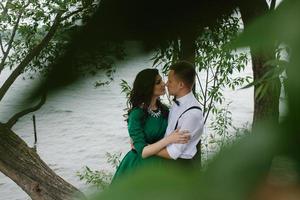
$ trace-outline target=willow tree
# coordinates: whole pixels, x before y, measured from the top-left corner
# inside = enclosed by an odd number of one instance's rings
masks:
[[[20,75],[24,74],[25,77],[34,77],[47,75],[51,69],[51,64],[64,53],[70,40],[70,36],[81,27],[94,11],[98,5],[98,1],[81,1],[77,0],[63,1],[26,0],[18,1],[4,0],[0,2],[0,65],[0,78],[4,79],[4,83],[0,86],[0,102],[5,96]],[[25,143],[12,129],[15,123],[22,117],[39,109],[46,101],[46,92],[43,92],[39,102],[33,101],[27,108],[16,113],[10,116],[3,116],[6,121],[0,122],[0,171],[15,182],[19,186],[33,199],[61,200],[72,199],[75,194],[83,195],[77,189],[55,173],[39,156],[36,152]],[[108,60],[102,50],[102,53],[97,52],[100,58],[94,59],[95,67],[87,70],[92,71],[101,68],[102,65],[109,66],[112,64],[112,60]],[[3,70],[9,71],[8,77],[3,77]],[[74,57],[78,57],[78,54],[73,54]]]

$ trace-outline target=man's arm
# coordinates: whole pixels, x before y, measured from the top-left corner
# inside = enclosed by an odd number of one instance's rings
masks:
[[[180,120],[180,129],[183,130],[188,130],[191,135],[191,139],[189,143],[183,144],[177,144],[173,143],[164,148],[164,149],[157,154],[156,155],[164,158],[176,160],[184,151],[187,147],[187,146],[191,144],[192,140],[194,141],[200,137],[199,132],[199,131],[203,125],[203,119],[202,114],[198,111],[200,110],[192,110],[187,113],[188,114],[183,115],[181,119]],[[199,136],[195,137],[195,135],[196,134]]]
[[[188,142],[190,137],[189,135],[190,134],[183,131],[184,132],[179,132],[179,129],[176,129],[172,134],[166,137],[165,137],[158,141],[152,144],[148,144],[142,149],[142,153],[141,154],[142,158],[146,158],[153,155],[156,155],[168,145],[173,143],[184,144]],[[135,149],[132,139],[130,142],[132,150],[133,149]],[[162,155],[164,157],[168,157],[168,152],[163,152]]]
[[[167,147],[164,148],[156,154],[157,156],[167,159],[172,159],[169,154],[166,148]]]

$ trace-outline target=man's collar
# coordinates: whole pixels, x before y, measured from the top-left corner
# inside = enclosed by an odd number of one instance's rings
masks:
[[[187,99],[190,99],[193,95],[192,91],[187,94],[179,98],[174,98],[173,100],[178,106],[183,104],[189,100]]]
[[[176,99],[176,97],[173,98],[174,103],[178,106],[180,106],[180,102]]]

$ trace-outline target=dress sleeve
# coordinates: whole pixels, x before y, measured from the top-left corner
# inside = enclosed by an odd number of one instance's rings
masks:
[[[143,113],[142,109],[137,108],[133,110],[132,110],[130,114],[129,115],[128,124],[128,128],[129,134],[133,142],[134,147],[137,153],[140,155],[142,154],[143,149],[147,144],[145,138],[144,128],[143,123],[144,111]]]

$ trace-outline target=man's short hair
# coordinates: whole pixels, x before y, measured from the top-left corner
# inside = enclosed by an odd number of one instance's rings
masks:
[[[189,62],[182,60],[184,61],[180,61],[171,65],[169,69],[174,71],[175,76],[185,83],[188,87],[192,88],[194,84],[195,80],[196,73],[194,65]]]

